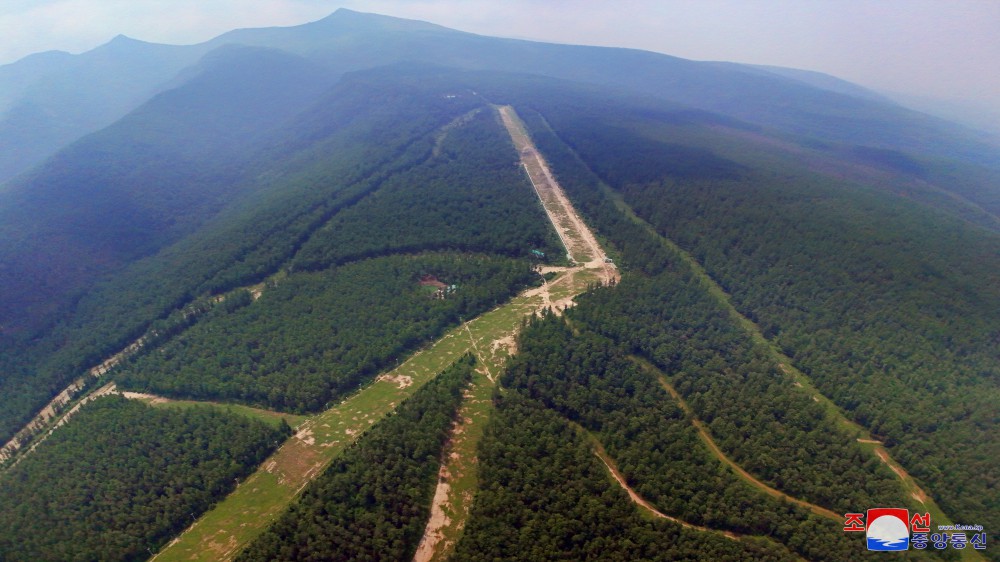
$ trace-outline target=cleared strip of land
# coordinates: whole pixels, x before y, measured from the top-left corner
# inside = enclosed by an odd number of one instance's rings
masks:
[[[506,358],[516,352],[515,346],[517,326],[500,337],[497,330],[478,332],[468,324],[473,347],[482,370],[477,375],[460,409],[440,468],[437,488],[432,504],[432,514],[414,558],[415,562],[447,560],[457,543],[468,518],[478,481],[477,447],[493,409],[491,397],[496,380]],[[575,259],[584,264],[571,267],[546,267],[539,270],[542,275],[556,273],[557,277],[549,281],[543,279],[543,286],[525,292],[521,298],[530,299],[531,308],[521,311],[520,315],[536,313],[546,307],[557,314],[573,304],[573,298],[587,289],[588,284],[599,282],[605,284],[619,279],[618,270],[606,260],[606,254],[587,225],[582,221],[549,169],[542,155],[538,152],[512,107],[504,106],[497,109],[549,219],[566,248],[571,260]]]
[[[558,277],[526,291],[508,303],[463,324],[337,406],[303,423],[295,436],[283,445],[257,472],[238,486],[236,490],[155,556],[155,560],[229,560],[273,521],[314,477],[365,430],[395,408],[397,404],[469,351],[476,354],[481,370],[460,410],[460,416],[452,431],[453,438],[439,473],[439,482],[432,509],[433,515],[418,553],[422,560],[445,559],[459,538],[474,496],[477,474],[476,446],[492,410],[489,398],[505,358],[514,352],[514,342],[523,318],[547,307],[558,309],[571,305],[573,297],[585,291],[590,284],[618,279],[616,267],[605,262],[605,254],[549,173],[544,195],[539,191],[540,199],[556,229],[558,218],[575,217],[564,224],[564,240],[583,247],[577,253],[591,258],[584,266],[546,269]],[[522,155],[546,171],[547,167],[537,151]],[[517,116],[509,106],[501,113],[509,124]],[[522,128],[518,137],[512,132],[515,143],[531,142]]]
[[[699,437],[711,452],[719,461],[728,466],[742,479],[763,492],[774,497],[783,499],[811,511],[816,514],[833,520],[839,523],[843,521],[843,516],[823,507],[798,499],[771,487],[750,474],[725,454],[717,445],[702,421],[696,416],[687,403],[670,383],[662,371],[647,361],[633,357],[632,359],[645,371],[655,376],[660,384],[679,405],[696,429]]]
[[[606,282],[613,279],[617,280],[619,276],[615,267],[607,262],[607,256],[591,230],[587,226],[576,211],[554,177],[544,159],[535,146],[522,122],[510,105],[496,107],[520,156],[522,164],[543,205],[550,220],[563,242],[570,260],[586,264],[588,268],[600,270]]]
[[[485,366],[481,366],[466,392],[446,445],[438,476],[438,481],[431,508],[431,515],[413,560],[417,562],[426,562],[434,560],[446,560],[453,550],[468,518],[472,502],[478,483],[478,464],[477,449],[485,427],[494,410],[492,399],[495,382],[488,377]],[[497,369],[503,366],[495,363]]]
[[[665,246],[677,254],[689,266],[711,296],[727,311],[730,316],[751,338],[755,345],[766,351],[781,370],[792,378],[795,387],[811,396],[814,401],[822,405],[828,417],[848,434],[854,436],[862,449],[874,455],[897,475],[904,490],[928,512],[936,525],[952,525],[952,521],[941,508],[915,481],[868,430],[847,417],[841,409],[815,387],[809,377],[794,366],[792,360],[772,342],[766,338],[758,325],[738,311],[732,302],[730,295],[713,279],[696,259],[668,238],[662,235],[651,225],[638,216],[619,194],[603,183],[602,188],[619,210],[656,237]],[[980,554],[970,549],[964,549],[960,555],[962,560],[984,560]]]

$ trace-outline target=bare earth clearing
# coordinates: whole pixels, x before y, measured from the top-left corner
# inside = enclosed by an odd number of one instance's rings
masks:
[[[430,518],[413,562],[427,562],[447,559],[461,535],[469,514],[477,485],[478,469],[477,446],[493,409],[491,397],[496,377],[489,371],[499,372],[505,358],[516,352],[516,331],[493,340],[488,349],[478,345],[471,330],[473,348],[484,371],[473,382],[459,411],[441,465]],[[512,107],[504,106],[497,109],[548,217],[567,250],[568,258],[584,264],[571,267],[544,266],[537,269],[543,278],[543,286],[523,292],[521,297],[536,303],[531,315],[547,308],[557,314],[573,305],[573,298],[587,289],[587,284],[596,280],[605,285],[619,280],[619,274],[613,264],[607,263],[605,253],[591,231],[578,215],[532,142]],[[543,277],[549,273],[559,274],[550,282]]]
[[[619,277],[614,265],[605,263],[603,252],[584,223],[577,218],[569,224],[571,239],[585,245],[580,254],[594,257],[586,265],[545,270],[558,273],[558,278],[526,291],[508,303],[463,324],[338,405],[309,419],[258,471],[153,558],[160,560],[229,560],[283,512],[305,486],[346,447],[406,398],[467,352],[476,354],[480,367],[460,410],[439,475],[439,482],[432,508],[433,514],[419,552],[420,560],[443,559],[456,543],[468,515],[478,475],[475,450],[492,408],[491,396],[496,376],[513,350],[516,334],[525,316],[537,314],[546,308],[561,310],[572,304],[572,299],[596,282],[606,283]],[[565,196],[547,198],[540,196],[547,211],[553,205],[562,216],[577,216]],[[552,179],[548,189],[550,194],[560,190]]]
[[[830,510],[791,496],[767,485],[750,474],[730,458],[719,448],[703,423],[694,413],[686,402],[668,381],[662,372],[648,362],[636,359],[641,368],[654,375],[660,384],[671,396],[680,407],[696,429],[701,440],[716,458],[731,468],[741,478],[763,492],[777,498],[782,498],[787,501],[808,509],[816,514],[839,522],[843,522],[843,517]]]
[[[141,350],[148,340],[148,335],[144,335],[101,363],[89,369],[84,376],[79,377],[58,394],[43,408],[9,441],[0,450],[0,464],[10,459],[27,443],[47,428],[50,429],[23,454],[30,454],[40,442],[49,436],[53,429],[59,427],[66,422],[62,419],[55,421],[65,409],[83,390],[106,374],[125,359]],[[252,300],[259,299],[266,285],[266,281],[252,286],[209,297],[208,301],[214,305],[223,302],[228,296],[243,290],[250,292]],[[182,313],[185,318],[204,312],[195,304],[185,309]],[[82,398],[80,403],[65,414],[66,417],[77,409],[79,405],[96,397],[89,395]]]

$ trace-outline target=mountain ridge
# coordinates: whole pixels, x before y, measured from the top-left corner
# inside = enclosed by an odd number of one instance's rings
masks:
[[[942,120],[933,120],[871,96],[857,97],[860,87],[847,87],[842,80],[806,80],[811,71],[769,71],[735,63],[699,62],[644,50],[559,44],[492,37],[455,30],[425,22],[340,9],[324,18],[297,26],[238,29],[194,45],[163,45],[120,36],[81,55],[47,57],[46,65],[30,71],[30,56],[0,68],[0,84],[10,80],[16,87],[5,93],[0,85],[0,101],[7,99],[7,110],[0,114],[0,146],[25,147],[0,160],[0,183],[39,162],[69,141],[110,123],[160,90],[175,86],[178,74],[211,50],[232,43],[279,48],[318,61],[337,73],[411,60],[469,69],[525,72],[628,89],[799,134],[827,137],[839,130],[825,121],[841,112],[868,113],[866,123],[840,119],[840,129],[851,132],[839,140],[882,147],[937,152],[1000,166],[1000,148],[986,148],[989,139]],[[31,119],[31,106],[17,107],[28,85],[44,90],[52,98],[38,107]],[[67,125],[65,116],[58,121],[45,115],[69,111],[79,123]],[[782,106],[803,108],[790,121]],[[68,84],[53,83],[52,71],[65,76]],[[86,97],[101,99],[103,106],[97,112]],[[141,72],[128,60],[143,57]],[[92,84],[95,73],[103,78]]]

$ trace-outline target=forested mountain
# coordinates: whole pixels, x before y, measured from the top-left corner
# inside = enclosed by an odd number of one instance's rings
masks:
[[[163,89],[175,75],[195,62],[210,49],[205,46],[182,47],[149,43],[119,35],[106,44],[81,55],[72,55],[56,51],[36,54],[0,68],[0,168],[0,183],[38,164],[58,150],[88,133],[96,131],[116,121]]]
[[[862,536],[843,532],[841,514],[885,506],[932,512],[935,520],[1000,527],[996,464],[1000,456],[1000,150],[969,131],[901,108],[847,82],[804,71],[689,61],[641,51],[557,45],[483,37],[424,23],[340,10],[326,19],[299,27],[238,30],[192,48],[151,45],[123,38],[85,55],[41,54],[0,69],[0,143],[21,142],[23,169],[0,186],[0,433],[6,443],[58,392],[99,364],[103,379],[87,376],[73,399],[113,380],[129,396],[88,400],[64,425],[21,434],[25,446],[0,468],[0,560],[144,559],[231,492],[257,466],[264,482],[282,481],[276,461],[263,461],[275,447],[316,442],[313,432],[332,431],[327,465],[305,454],[291,462],[313,485],[288,492],[292,507],[242,553],[232,545],[224,559],[410,558],[430,523],[450,458],[471,454],[476,478],[459,491],[470,509],[453,509],[452,559],[854,560],[865,554]],[[600,287],[568,258],[562,239],[581,235],[544,209],[523,165],[498,106],[514,108],[553,176],[616,266],[594,257],[612,282]],[[265,407],[265,418],[335,412],[358,426],[267,426],[189,402]],[[486,419],[467,450],[449,448],[472,406]],[[994,558],[999,550],[911,550],[907,559]],[[426,355],[441,363],[426,384],[397,369]],[[362,409],[339,412],[359,396],[393,415],[378,423]],[[387,379],[413,395],[401,404],[378,395]],[[497,387],[491,400],[470,391],[469,379]],[[471,320],[485,317],[496,332],[486,339]],[[529,319],[528,297],[553,310]],[[180,410],[149,408],[135,399],[176,405]],[[460,340],[466,348],[435,349]]]
[[[157,93],[184,83],[192,73],[190,67],[206,54],[229,44],[274,48],[305,57],[324,67],[329,76],[399,62],[425,62],[473,70],[524,72],[618,88],[738,117],[752,122],[818,138],[951,155],[998,165],[990,137],[901,107],[839,80],[795,70],[686,60],[637,50],[558,45],[480,36],[425,23],[340,9],[325,19],[295,27],[234,30],[199,45],[181,46],[151,44],[121,36],[81,56],[55,52],[31,56],[0,68],[0,146],[11,149],[0,152],[0,183],[23,172],[83,135],[109,125]]]
[[[39,454],[25,461],[3,477],[0,498],[2,526],[0,547],[4,560],[141,560],[190,523],[194,514],[203,512],[233,488],[235,480],[246,476],[290,431],[286,425],[281,431],[241,416],[229,416],[206,409],[159,410],[119,397],[104,397],[91,404],[65,430],[58,432]]]
[[[1000,455],[993,437],[980,433],[991,421],[988,412],[997,395],[1000,294],[997,282],[1000,235],[873,189],[843,181],[835,182],[789,165],[780,169],[785,178],[731,162],[694,168],[671,164],[676,148],[649,134],[633,134],[617,126],[604,128],[594,123],[562,122],[552,112],[548,121],[597,173],[622,192],[625,201],[668,238],[687,249],[733,297],[734,304],[761,326],[762,332],[802,365],[824,392],[911,462],[913,472],[933,485],[950,489],[954,510],[972,509],[967,518],[993,518],[982,506],[996,503],[988,484],[991,461]],[[638,147],[625,153],[610,153],[603,148],[611,143]],[[636,152],[643,154],[653,167],[637,165]],[[943,471],[925,469],[929,458],[931,467],[950,466]],[[655,120],[644,123],[645,131],[655,130]]]
[[[113,126],[85,138],[59,153],[45,166],[12,183],[3,194],[0,215],[2,233],[0,282],[7,288],[0,315],[6,333],[38,330],[71,295],[107,273],[153,252],[195,229],[227,202],[241,195],[246,180],[255,172],[251,157],[265,143],[274,143],[272,130],[298,111],[300,105],[313,103],[327,81],[306,61],[284,53],[236,48],[215,53],[195,78],[183,86],[160,95]]]

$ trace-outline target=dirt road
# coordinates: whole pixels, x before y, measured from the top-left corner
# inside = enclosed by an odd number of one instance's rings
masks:
[[[497,109],[514,145],[520,156],[521,162],[552,224],[567,250],[567,255],[572,262],[580,263],[586,268],[600,273],[601,282],[607,284],[620,278],[617,268],[607,260],[607,256],[592,232],[576,211],[553,175],[547,163],[535,146],[518,116],[511,106],[499,106]]]
[[[700,438],[716,458],[728,466],[741,478],[763,492],[773,497],[780,498],[809,510],[816,514],[839,522],[843,522],[843,517],[830,510],[791,496],[766,484],[750,474],[725,454],[718,446],[701,420],[697,418],[693,411],[687,403],[673,387],[656,367],[640,359],[633,359],[644,370],[655,376],[660,384],[678,404],[695,427]]]

